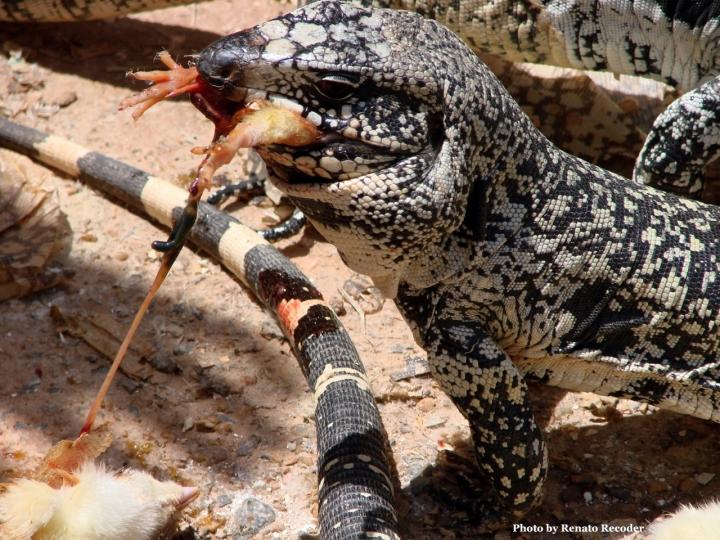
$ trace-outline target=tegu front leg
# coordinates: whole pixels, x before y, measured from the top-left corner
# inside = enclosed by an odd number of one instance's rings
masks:
[[[428,353],[428,360],[434,377],[469,422],[481,477],[493,487],[503,510],[513,518],[518,518],[540,503],[548,466],[547,451],[542,432],[536,423],[528,396],[528,389],[522,375],[510,359],[476,322],[457,320],[457,313],[452,314],[427,295],[417,298],[403,297],[402,292],[397,304],[415,332],[416,338]]]

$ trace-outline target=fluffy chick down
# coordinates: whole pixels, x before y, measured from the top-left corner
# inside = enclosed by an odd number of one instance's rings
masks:
[[[22,479],[11,485],[0,498],[0,538],[11,540],[149,540],[155,537],[168,523],[176,512],[181,509],[197,496],[197,488],[184,487],[170,481],[162,482],[141,471],[127,470],[115,474],[89,460],[74,474],[78,480],[76,484],[55,489],[43,482],[29,479]]]
[[[662,521],[657,521],[648,527],[645,537],[649,540],[717,540],[720,536],[720,502],[712,501],[698,506],[684,505],[678,511]]]

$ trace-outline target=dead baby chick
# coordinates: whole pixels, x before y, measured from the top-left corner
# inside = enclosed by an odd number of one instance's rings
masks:
[[[31,478],[23,478],[10,485],[0,497],[0,538],[11,540],[151,540],[161,531],[175,514],[197,496],[198,490],[193,487],[184,487],[170,481],[161,482],[144,472],[128,469],[115,474],[91,460],[97,456],[83,456],[73,444],[85,441],[94,434],[85,434],[76,441],[61,441],[51,452]],[[64,443],[69,443],[60,454],[55,450]]]

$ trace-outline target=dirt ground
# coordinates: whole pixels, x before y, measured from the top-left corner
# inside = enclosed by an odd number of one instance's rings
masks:
[[[108,424],[115,442],[104,458],[113,468],[134,467],[201,488],[201,494],[180,519],[178,538],[296,538],[317,533],[316,457],[312,398],[291,351],[275,323],[246,290],[211,259],[185,249],[142,326],[136,345],[144,359],[134,379],[121,374],[106,400],[98,421]],[[125,78],[126,70],[152,67],[154,54],[165,47],[176,59],[198,51],[218,37],[279,14],[290,6],[269,0],[217,1],[103,22],[54,25],[0,25],[2,100],[0,113],[22,123],[63,137],[176,182],[193,171],[199,161],[188,149],[209,142],[212,126],[186,101],[162,102],[137,122],[116,108],[119,101],[140,86]],[[159,258],[150,248],[151,240],[164,239],[168,233],[76,181],[26,161],[27,172],[55,192],[72,228],[72,248],[63,266],[74,274],[65,285],[0,304],[0,483],[32,470],[53,442],[76,435],[110,361],[80,338],[57,329],[50,315],[52,305],[121,339],[157,268]],[[710,423],[663,412],[633,402],[533,387],[538,413],[546,425],[551,465],[544,505],[521,524],[598,526],[605,524],[642,524],[684,503],[697,502],[718,493],[720,485],[720,430]],[[427,374],[399,380],[397,374],[424,358],[391,301],[362,319],[339,291],[363,280],[345,268],[333,248],[310,229],[302,234],[279,244],[281,251],[295,262],[339,310],[367,368],[388,431],[401,482],[401,519],[405,539],[480,538],[476,528],[432,498],[430,486],[445,467],[441,449],[462,446],[469,433],[464,421]],[[260,228],[275,217],[265,200],[230,207],[245,222]],[[547,533],[518,533],[509,529],[489,536],[496,539],[553,537]],[[612,538],[612,534],[564,532],[555,538]],[[228,179],[242,178],[246,170],[241,159],[228,169]]]

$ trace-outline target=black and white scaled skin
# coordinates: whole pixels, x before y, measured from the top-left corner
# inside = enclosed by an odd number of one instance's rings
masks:
[[[710,80],[671,104],[654,122],[654,128],[649,134],[637,159],[633,174],[634,180],[669,191],[691,196],[701,194],[703,190],[707,164],[720,158],[720,77]]]
[[[518,517],[540,502],[547,466],[547,449],[528,401],[526,380],[530,379],[572,390],[633,398],[702,418],[720,421],[720,393],[718,364],[720,309],[720,209],[634,184],[558,150],[536,130],[493,75],[465,44],[442,25],[407,12],[362,8],[334,1],[322,1],[216,42],[202,52],[197,63],[201,77],[229,100],[242,100],[260,96],[301,113],[326,133],[319,143],[304,148],[267,147],[258,149],[272,172],[271,181],[302,210],[353,270],[370,275],[386,296],[394,299],[428,356],[434,376],[469,421],[480,469],[506,511]]]
[[[702,196],[707,164],[718,158],[720,143],[720,91],[720,0],[699,0],[675,2],[664,0],[506,0],[375,0],[382,7],[415,11],[444,24],[459,35],[476,51],[490,53],[514,62],[530,62],[651,78],[673,87],[683,94],[655,121],[637,161],[633,176],[636,181],[692,197]]]

